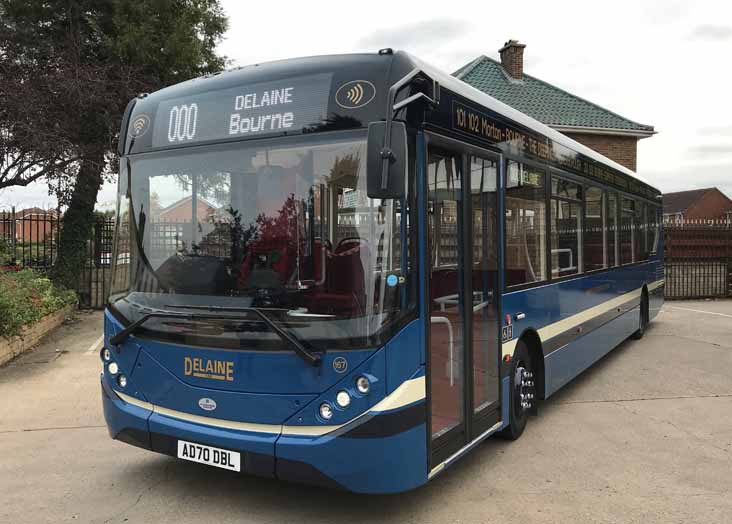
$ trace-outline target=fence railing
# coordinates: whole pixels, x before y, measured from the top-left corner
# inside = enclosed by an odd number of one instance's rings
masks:
[[[62,231],[62,216],[55,210],[28,209],[23,210],[10,209],[5,211],[0,211],[0,265],[17,265],[43,271],[49,270],[57,258],[59,241]],[[76,290],[79,296],[80,307],[88,308],[102,308],[108,291],[114,224],[114,219],[97,216],[90,231],[90,235],[86,243],[86,255]]]
[[[686,220],[678,223],[667,222],[664,227],[665,279],[665,296],[670,299],[732,297],[732,224],[724,220]]]
[[[0,211],[0,255],[4,258],[3,263],[17,263],[26,267],[41,268],[51,267],[55,259],[58,240],[60,220],[58,212],[35,209],[17,212],[13,209],[9,211]]]

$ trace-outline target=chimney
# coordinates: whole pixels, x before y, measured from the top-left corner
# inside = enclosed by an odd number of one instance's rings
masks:
[[[502,65],[507,74],[512,78],[519,80],[523,79],[523,53],[526,46],[525,44],[521,44],[516,40],[508,40],[499,51]]]

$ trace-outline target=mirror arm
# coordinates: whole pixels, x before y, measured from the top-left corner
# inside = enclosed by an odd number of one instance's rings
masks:
[[[388,180],[389,164],[394,158],[394,154],[391,148],[391,130],[394,117],[398,111],[417,100],[424,99],[434,106],[437,102],[423,93],[418,93],[407,98],[397,104],[395,102],[397,96],[402,89],[410,84],[423,71],[419,68],[415,68],[391,86],[389,90],[387,108],[386,129],[383,146],[381,150],[382,165],[381,176],[381,189],[386,190],[388,186]],[[439,91],[439,84],[435,83],[435,88]]]
[[[434,100],[425,94],[421,92],[419,92],[393,105],[394,114],[396,114],[398,111],[416,101],[421,99],[425,100],[428,104],[432,105],[436,104]]]

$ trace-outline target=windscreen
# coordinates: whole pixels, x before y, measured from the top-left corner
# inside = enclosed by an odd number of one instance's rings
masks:
[[[408,221],[404,212],[407,200],[371,199],[366,195],[365,138],[362,134],[351,134],[338,139],[319,137],[187,148],[167,152],[133,156],[122,160],[117,234],[110,305],[131,322],[146,312],[224,311],[229,318],[238,311],[255,307],[314,347],[376,345],[409,313],[410,281],[408,267]],[[147,331],[210,339],[216,345],[261,346],[281,341],[253,316],[241,315],[241,322],[202,322],[159,319],[145,323]]]

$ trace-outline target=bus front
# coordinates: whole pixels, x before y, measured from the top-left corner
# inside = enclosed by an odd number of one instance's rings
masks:
[[[292,60],[260,65],[186,82],[134,100],[126,113],[122,136],[117,217],[111,291],[105,315],[102,385],[104,413],[112,438],[158,452],[243,473],[344,488],[361,492],[395,492],[415,487],[427,480],[424,358],[417,318],[418,276],[414,261],[414,147],[403,198],[368,198],[366,160],[368,123],[385,119],[388,87],[410,68],[399,55],[381,54]]]

